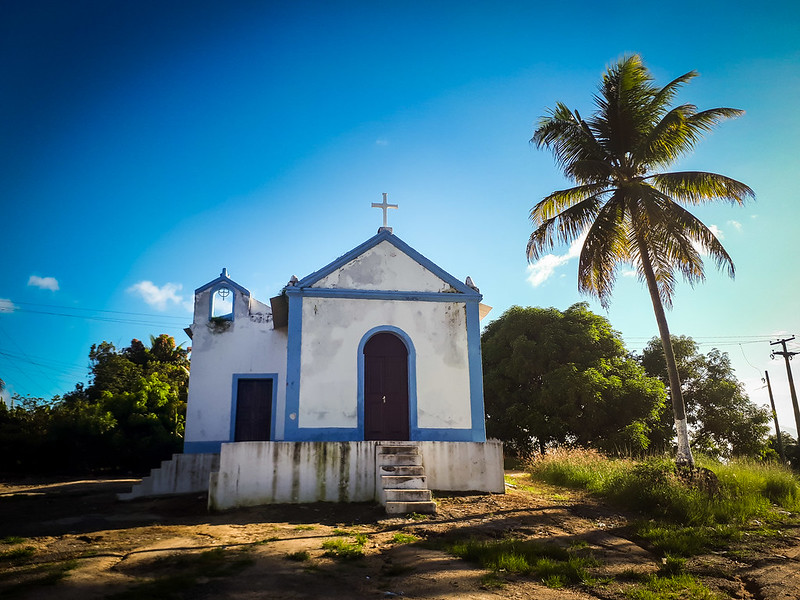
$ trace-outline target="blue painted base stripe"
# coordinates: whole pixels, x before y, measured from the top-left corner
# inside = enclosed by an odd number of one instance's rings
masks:
[[[199,441],[195,442],[187,441],[184,442],[184,453],[187,454],[214,453],[220,453],[222,444],[230,442],[228,440],[223,440],[219,441]]]

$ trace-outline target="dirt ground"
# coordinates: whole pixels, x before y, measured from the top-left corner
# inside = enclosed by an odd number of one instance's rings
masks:
[[[508,473],[512,485],[505,494],[437,495],[438,515],[388,518],[379,506],[368,504],[320,504],[263,506],[209,514],[204,494],[119,503],[115,493],[128,490],[137,479],[99,479],[54,482],[0,483],[0,597],[91,600],[95,598],[348,599],[406,598],[483,600],[492,598],[581,599],[599,598],[617,600],[629,597],[634,582],[657,571],[662,560],[633,536],[632,515],[625,515],[581,493],[530,482],[523,473]],[[686,570],[721,597],[766,600],[800,600],[800,529],[791,525],[769,535],[746,534],[738,546],[688,560]],[[532,577],[510,575],[488,576],[486,570],[434,548],[441,539],[497,539],[511,536],[584,549],[599,561],[591,573],[596,583],[553,589]],[[360,533],[365,557],[349,560],[327,555],[322,543],[333,540],[356,541]]]

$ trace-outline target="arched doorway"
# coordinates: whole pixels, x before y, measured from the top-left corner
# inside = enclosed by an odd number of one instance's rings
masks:
[[[408,350],[400,338],[391,333],[381,332],[371,337],[364,346],[364,440],[409,440]]]

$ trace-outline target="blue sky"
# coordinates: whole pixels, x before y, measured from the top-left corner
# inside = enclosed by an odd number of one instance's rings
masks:
[[[622,269],[609,311],[576,292],[576,260],[564,246],[543,263],[529,267],[525,257],[530,207],[549,192],[566,186],[550,155],[528,145],[535,121],[558,100],[586,114],[604,68],[625,53],[639,52],[661,85],[694,68],[701,73],[677,99],[703,107],[730,106],[746,110],[744,117],[724,123],[674,168],[716,171],[741,180],[756,190],[757,201],[745,207],[707,206],[694,211],[707,225],[715,227],[738,268],[733,282],[708,265],[708,282],[695,288],[680,283],[669,319],[673,333],[694,336],[705,352],[716,346],[728,353],[757,405],[769,402],[759,377],[769,368],[783,427],[793,427],[784,363],[769,360],[769,341],[799,333],[798,284],[793,247],[796,243],[800,76],[800,7],[795,3],[652,3],[536,2],[160,2],[153,1],[5,1],[0,26],[0,195],[4,215],[0,318],[0,374],[11,392],[49,397],[86,380],[89,346],[106,339],[120,347],[163,331],[190,345],[182,329],[189,324],[191,291],[217,276],[223,266],[261,301],[275,295],[292,275],[306,276],[375,234],[382,213],[369,207],[385,193],[401,207],[389,215],[395,234],[460,279],[470,274],[497,318],[511,304],[565,308],[582,299],[610,320],[632,350],[639,350],[657,331],[646,289]]]

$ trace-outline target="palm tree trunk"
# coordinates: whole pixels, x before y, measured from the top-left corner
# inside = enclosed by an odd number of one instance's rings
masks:
[[[646,244],[642,239],[638,238],[641,263],[651,298],[664,352],[669,381],[669,385],[677,436],[677,444],[676,465],[694,468],[694,461],[689,442],[687,422],[684,401],[670,334],[663,306]]]

